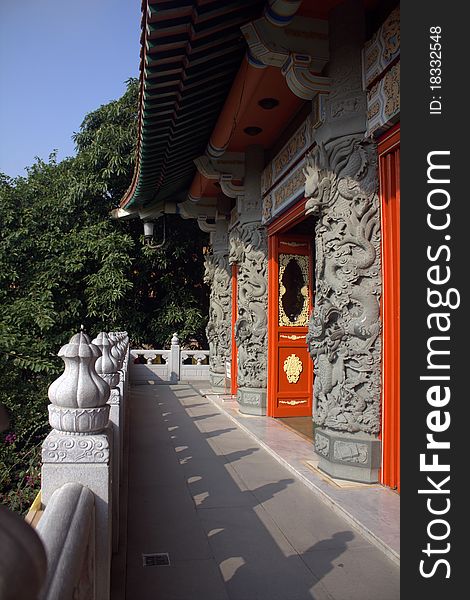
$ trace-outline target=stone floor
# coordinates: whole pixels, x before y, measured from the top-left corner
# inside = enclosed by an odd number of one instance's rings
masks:
[[[313,423],[311,415],[310,417],[300,417],[280,418],[276,420],[283,424],[296,432],[303,437],[313,442]]]
[[[128,470],[127,554],[121,562],[120,584],[113,598],[136,600],[395,600],[399,598],[399,569],[386,555],[371,544],[344,519],[333,511],[310,489],[274,458],[216,406],[189,385],[155,385],[137,386],[132,389],[129,414],[130,418]],[[143,554],[168,553],[171,566],[143,566]]]
[[[313,449],[312,441],[291,431],[278,419],[246,415],[240,413],[236,399],[228,395],[216,395],[202,387],[200,392],[214,403],[228,418],[249,435],[263,448],[320,497],[337,513],[347,519],[352,526],[360,529],[364,536],[377,546],[398,564],[400,556],[400,496],[395,492],[379,484],[369,485],[330,478],[318,469],[318,458]],[[201,387],[194,384],[197,391]]]

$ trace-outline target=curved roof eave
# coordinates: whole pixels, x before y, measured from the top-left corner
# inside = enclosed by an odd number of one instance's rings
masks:
[[[265,4],[264,0],[227,0],[222,3],[218,0],[186,0],[177,3],[166,0],[142,0],[142,21],[138,133],[135,168],[132,182],[121,201],[120,208],[127,210],[144,206],[161,197],[178,196],[191,185],[195,170],[193,160],[204,152],[213,129],[244,55],[246,46],[240,31],[242,25],[259,16]]]

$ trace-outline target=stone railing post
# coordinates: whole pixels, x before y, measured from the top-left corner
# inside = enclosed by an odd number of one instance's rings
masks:
[[[127,399],[127,395],[129,383],[129,354],[130,350],[129,343],[129,337],[126,331],[122,332],[123,338],[123,351],[124,355],[123,362],[123,381],[124,395]]]
[[[62,347],[58,354],[65,363],[64,373],[49,386],[49,422],[53,428],[42,445],[42,501],[46,508],[54,492],[67,483],[78,483],[89,488],[95,497],[95,529],[94,536],[96,563],[96,575],[95,588],[96,598],[108,600],[110,591],[111,533],[112,500],[110,450],[112,442],[108,423],[110,406],[107,402],[110,395],[110,388],[107,382],[98,375],[95,366],[96,361],[101,355],[100,349],[90,342],[90,338],[82,331],[71,338],[70,342]]]
[[[128,392],[129,379],[128,375],[129,357],[129,340],[127,332],[110,332],[109,337],[113,344],[111,351],[112,356],[116,359],[118,366],[118,370],[119,380],[117,386],[120,398],[120,424],[119,428],[120,442],[120,473],[122,476],[123,460],[122,462],[123,455],[124,433],[126,425],[126,418],[127,410],[126,403]]]
[[[111,350],[115,344],[110,338],[106,332],[100,332],[96,338],[91,342],[101,350],[101,355],[96,362],[96,370],[99,375],[109,386],[111,390],[110,396],[108,402],[110,406],[109,423],[112,431],[112,451],[111,455],[112,483],[112,495],[113,499],[112,508],[112,540],[113,552],[117,552],[119,544],[119,508],[120,486],[121,436],[120,429],[122,426],[122,398],[120,390],[118,386],[120,378],[118,370],[118,360],[112,354]]]
[[[171,342],[169,361],[169,376],[171,384],[178,383],[180,378],[180,347],[178,338],[177,333],[174,333]]]

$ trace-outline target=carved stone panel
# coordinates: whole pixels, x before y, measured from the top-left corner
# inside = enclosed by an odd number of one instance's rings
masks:
[[[235,336],[238,352],[238,384],[240,388],[266,388],[267,380],[267,247],[266,230],[258,222],[239,225],[236,230],[231,232],[230,243],[230,263],[238,263],[238,316],[235,326]]]
[[[393,62],[400,55],[400,8],[398,5],[390,14],[378,30],[369,41],[365,44],[363,52],[363,71],[364,87],[369,88],[383,73]]]
[[[69,434],[53,429],[47,436],[42,445],[42,463],[108,463],[110,455],[109,441],[107,435],[103,434],[79,435]]]
[[[320,144],[310,156],[306,170],[306,212],[316,216],[316,289],[314,310],[310,320],[307,341],[315,368],[314,399],[314,416],[316,424],[330,430],[353,433],[358,432],[377,435],[380,429],[381,353],[380,295],[381,291],[380,266],[380,221],[378,195],[377,156],[375,145],[359,136],[348,136],[333,141],[326,145]]]
[[[329,438],[324,436],[317,432],[315,435],[315,448],[316,452],[326,457],[329,455],[330,447],[330,442]]]
[[[342,462],[346,462],[362,464],[367,464],[369,459],[369,450],[367,444],[356,443],[340,441],[336,440],[334,444],[334,459]]]
[[[368,135],[373,134],[377,137],[388,128],[399,120],[400,114],[400,61],[392,67],[387,72],[368,92],[367,98],[368,104],[367,120],[368,126]]]
[[[204,282],[210,286],[209,320],[206,329],[206,334],[209,344],[209,363],[211,374],[225,374],[225,362],[230,359],[231,339],[231,282],[230,267],[227,254],[219,253],[206,255]]]

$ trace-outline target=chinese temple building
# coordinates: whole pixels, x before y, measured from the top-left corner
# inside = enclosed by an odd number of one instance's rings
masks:
[[[315,450],[320,458],[320,468],[332,477],[385,485],[399,491],[399,281],[400,13],[396,1],[366,0],[143,0],[138,156],[133,181],[113,217],[153,221],[169,213],[194,220],[211,236],[204,281],[210,286],[210,310],[207,334],[210,347],[210,379],[214,392],[236,394],[240,412],[272,418],[313,417]]]

